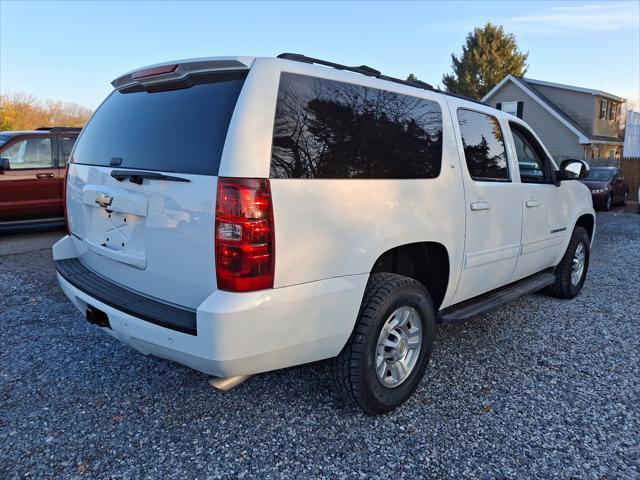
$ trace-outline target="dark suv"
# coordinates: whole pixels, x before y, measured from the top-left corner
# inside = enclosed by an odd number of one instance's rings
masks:
[[[68,158],[81,129],[66,127],[38,128],[33,131],[0,131],[0,230],[46,224],[64,224],[64,206],[63,202],[65,169]]]

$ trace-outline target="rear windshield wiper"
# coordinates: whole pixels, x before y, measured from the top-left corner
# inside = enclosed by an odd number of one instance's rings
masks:
[[[144,179],[163,180],[181,182],[190,182],[190,180],[186,178],[171,176],[155,172],[145,171],[121,170],[112,170],[110,175],[118,181],[122,181],[126,178],[130,178],[130,182],[141,185]]]

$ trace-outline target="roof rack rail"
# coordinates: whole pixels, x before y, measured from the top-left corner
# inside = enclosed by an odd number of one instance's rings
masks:
[[[277,58],[301,62],[305,63],[322,65],[342,70],[354,72],[384,80],[411,86],[428,90],[435,90],[430,84],[420,81],[409,81],[383,75],[380,71],[366,65],[356,66],[348,66],[306,56],[301,54],[289,53],[281,53]]]
[[[40,127],[35,130],[38,131],[48,131],[53,133],[60,132],[79,132],[83,129],[80,127]]]
[[[431,84],[418,80],[413,81],[403,80],[399,78],[383,75],[380,71],[366,65],[356,66],[348,66],[303,55],[294,53],[281,53],[277,58],[305,63],[322,65],[338,69],[362,74],[367,76],[371,76],[379,79],[436,92],[445,95],[485,105],[485,103],[474,99],[444,91],[434,88]]]

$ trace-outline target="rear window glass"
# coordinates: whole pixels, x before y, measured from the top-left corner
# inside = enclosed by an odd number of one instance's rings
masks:
[[[11,136],[7,135],[1,135],[0,133],[0,145],[2,145],[11,139]]]
[[[73,154],[72,162],[90,165],[109,166],[112,158],[121,158],[122,162],[116,168],[122,168],[208,175],[217,175],[225,139],[232,114],[246,74],[237,74],[230,80],[227,74],[219,81],[196,84],[188,88],[154,92],[140,91],[125,93],[115,90],[100,107],[82,131]]]
[[[442,153],[442,114],[439,104],[433,101],[347,83],[288,73],[281,75],[275,118],[271,166],[271,178],[348,178],[371,179],[433,178],[439,176]]]

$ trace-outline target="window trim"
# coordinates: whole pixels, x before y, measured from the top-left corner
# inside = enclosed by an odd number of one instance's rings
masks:
[[[554,185],[555,181],[551,160],[545,151],[541,143],[536,138],[531,129],[520,123],[509,121],[508,124],[514,148],[515,164],[518,164],[518,175],[521,184],[532,184],[545,185],[549,184]],[[543,171],[544,175],[544,181],[523,181],[522,174],[520,170],[519,161],[515,147],[514,135],[520,130],[525,132],[525,138],[530,144],[532,139],[535,143],[531,145],[536,153],[544,159],[544,167]],[[526,138],[527,135],[531,138]]]
[[[506,140],[500,119],[491,113],[476,109],[470,108],[465,106],[456,108],[455,124],[457,129],[457,141],[462,150],[462,157],[461,159],[466,169],[470,179],[475,182],[492,183],[513,183],[513,176],[507,151],[506,144]],[[502,138],[508,178],[504,179],[481,177],[473,177],[469,169],[464,151],[464,145],[462,139],[462,133],[460,129],[459,118],[459,110],[464,110],[485,115],[494,118],[498,125]]]
[[[47,167],[21,168],[10,168],[6,171],[12,171],[16,172],[20,171],[41,170],[49,170],[58,168],[57,166],[55,152],[56,147],[55,136],[53,135],[48,135],[29,134],[25,135],[21,135],[14,137],[6,143],[2,145],[0,156],[0,158],[5,158],[2,153],[20,141],[36,138],[42,139],[43,138],[49,138],[51,145],[51,165]]]

